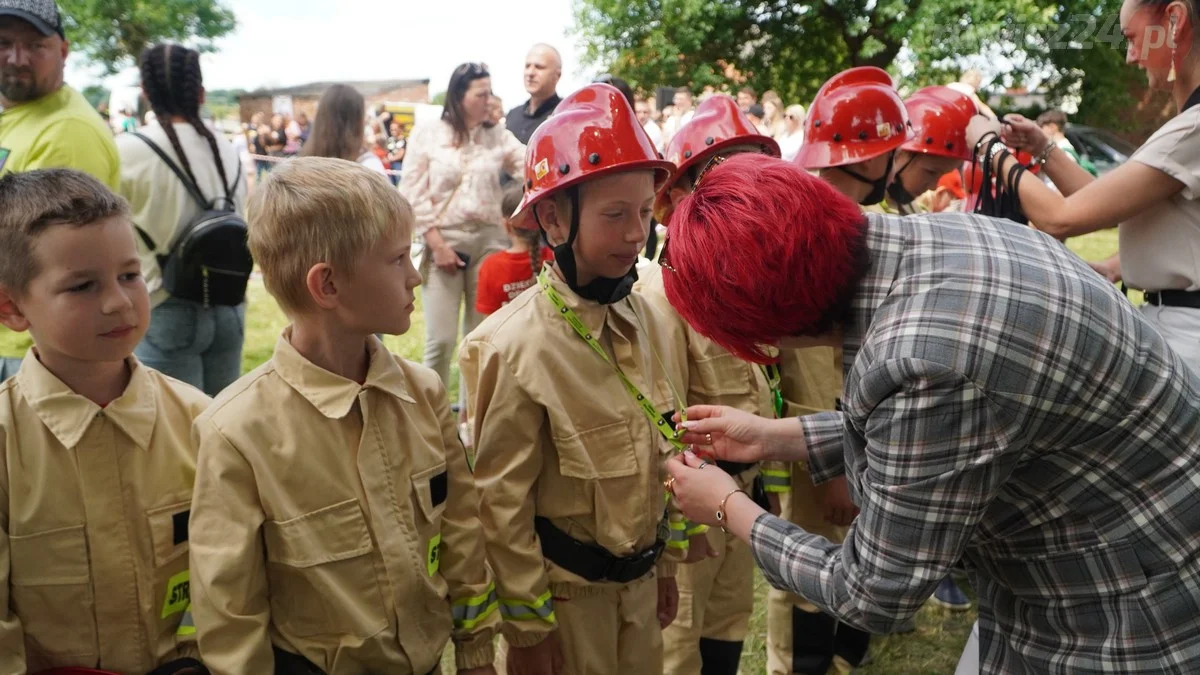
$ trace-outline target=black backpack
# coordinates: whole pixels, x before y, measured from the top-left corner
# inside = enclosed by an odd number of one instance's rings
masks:
[[[142,240],[155,255],[161,270],[163,287],[171,296],[209,306],[238,306],[244,301],[253,263],[247,242],[247,226],[243,218],[236,213],[233,196],[242,178],[240,161],[233,187],[225,187],[225,195],[209,201],[205,199],[198,186],[149,138],[139,133],[134,133],[149,146],[180,180],[200,211],[175,234],[169,250],[165,255],[160,253],[158,247],[145,231],[135,225]]]

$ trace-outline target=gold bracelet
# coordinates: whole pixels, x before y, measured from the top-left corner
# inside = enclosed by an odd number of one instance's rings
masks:
[[[715,517],[723,533],[728,533],[726,526],[728,519],[728,515],[726,511],[726,505],[729,498],[737,493],[745,494],[744,490],[740,489],[735,489],[726,494],[721,501]]]

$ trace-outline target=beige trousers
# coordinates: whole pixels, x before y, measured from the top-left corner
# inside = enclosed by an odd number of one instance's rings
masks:
[[[663,675],[663,647],[662,634],[657,617],[657,575],[651,574],[626,585],[598,584],[575,590],[569,598],[554,597],[554,610],[559,624],[558,633],[565,655],[565,667],[561,675]],[[507,644],[501,639],[497,657],[497,671],[499,675],[506,675]]]
[[[834,653],[841,641],[856,642],[868,640],[866,634],[856,631],[826,615],[803,597],[772,588],[768,593],[767,601],[768,609],[767,672],[771,675],[790,675],[794,673],[849,672],[850,664]],[[792,491],[782,495],[781,504],[784,517],[811,533],[820,535],[834,542],[842,542],[845,536],[845,529],[829,524],[823,517],[824,486],[814,486],[806,467],[797,464],[792,466]],[[817,664],[825,662],[829,666],[811,666],[802,664]]]
[[[441,229],[440,233],[448,245],[456,251],[468,255],[470,259],[468,266],[451,273],[444,272],[432,263],[432,253],[427,251],[421,266],[423,281],[422,299],[426,328],[424,364],[436,371],[448,390],[452,356],[458,342],[477,326],[481,318],[475,310],[476,288],[480,265],[487,256],[508,246],[507,235],[500,226],[487,224],[468,224]],[[465,386],[460,382],[460,405],[466,402]]]
[[[676,620],[663,632],[665,673],[669,675],[698,675],[701,671],[702,661],[700,651],[701,638],[740,644],[746,637],[753,608],[753,579],[755,565],[750,548],[732,535],[724,533],[718,528],[711,528],[708,533],[709,545],[721,555],[692,564],[680,564],[677,576],[679,591],[679,610]],[[739,476],[738,485],[748,490],[753,479],[743,480]]]

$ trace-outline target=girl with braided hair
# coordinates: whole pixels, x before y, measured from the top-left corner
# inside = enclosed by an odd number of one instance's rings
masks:
[[[476,294],[476,311],[482,315],[490,315],[534,285],[537,274],[541,272],[544,262],[553,261],[553,252],[543,242],[540,230],[516,227],[511,219],[523,197],[522,184],[514,182],[506,186],[501,207],[506,219],[505,228],[511,244],[507,250],[495,253],[484,260],[480,268],[478,287]]]
[[[215,395],[240,375],[245,306],[211,306],[170,296],[162,286],[162,274],[157,257],[168,254],[180,230],[200,212],[182,182],[149,144],[157,146],[215,207],[228,207],[242,213],[247,190],[235,148],[203,122],[199,112],[205,98],[199,52],[179,45],[161,44],[146,48],[140,60],[143,93],[156,117],[137,135],[124,133],[116,140],[121,161],[120,192],[132,205],[134,222],[141,231],[139,253],[153,308],[148,332],[134,354],[147,365]]]

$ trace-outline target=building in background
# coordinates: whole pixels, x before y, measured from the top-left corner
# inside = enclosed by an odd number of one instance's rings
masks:
[[[257,90],[238,97],[240,118],[243,123],[249,122],[254,113],[262,112],[268,116],[277,112],[294,116],[302,111],[311,118],[315,118],[318,101],[324,93],[335,82],[320,82],[295,86]],[[343,83],[354,88],[364,96],[368,110],[374,110],[377,105],[387,103],[405,103],[422,104],[430,102],[429,79],[415,80],[393,80],[350,82]]]

